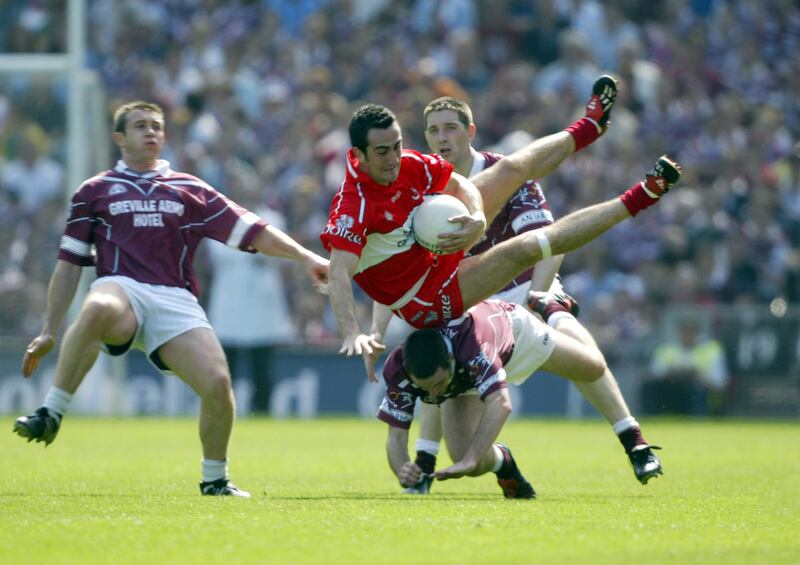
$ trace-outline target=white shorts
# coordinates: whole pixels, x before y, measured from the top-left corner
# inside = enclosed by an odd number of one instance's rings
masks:
[[[142,283],[127,277],[117,275],[100,277],[91,284],[90,289],[108,282],[117,283],[125,292],[137,321],[137,329],[130,346],[145,352],[150,360],[161,370],[166,370],[153,355],[159,347],[175,337],[195,328],[212,328],[203,309],[190,291],[182,288]],[[126,351],[120,346],[111,346],[103,344],[104,350],[111,355],[120,355]]]
[[[536,316],[524,307],[519,305],[515,305],[514,309],[510,313],[515,341],[515,346],[511,358],[504,368],[506,373],[506,379],[508,383],[521,384],[550,357],[555,346],[555,340],[551,329]]]

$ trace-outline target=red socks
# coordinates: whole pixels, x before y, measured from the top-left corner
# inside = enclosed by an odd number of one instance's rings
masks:
[[[646,189],[643,182],[639,182],[620,196],[620,199],[628,210],[632,217],[637,215],[640,212],[658,202],[659,197],[655,195]]]
[[[575,152],[577,152],[595,141],[601,135],[598,124],[590,118],[584,117],[574,123],[565,129],[573,138],[575,142]]]

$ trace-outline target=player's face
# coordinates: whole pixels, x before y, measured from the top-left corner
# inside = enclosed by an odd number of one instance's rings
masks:
[[[128,113],[126,127],[124,133],[115,132],[114,138],[120,148],[123,158],[129,165],[153,162],[158,158],[165,139],[163,116],[155,112],[140,109],[136,109]]]
[[[452,373],[449,367],[439,368],[432,376],[424,379],[420,379],[411,374],[411,379],[415,385],[423,389],[431,396],[438,397],[444,395],[448,388],[452,379]]]
[[[373,128],[368,131],[367,136],[368,145],[365,153],[356,150],[362,169],[377,183],[390,186],[397,178],[400,171],[400,162],[402,147],[402,137],[400,125],[396,122],[386,129]]]
[[[450,163],[457,165],[470,155],[470,146],[475,134],[475,128],[474,123],[467,127],[460,121],[457,113],[451,110],[432,111],[427,115],[425,133],[426,141],[433,152],[438,154]]]

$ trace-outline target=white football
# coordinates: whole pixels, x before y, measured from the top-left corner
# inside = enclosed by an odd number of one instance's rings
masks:
[[[469,211],[463,202],[453,196],[442,194],[435,194],[426,197],[421,205],[417,209],[413,218],[412,227],[415,239],[421,246],[436,254],[441,254],[439,234],[452,232],[461,228],[461,222],[449,222],[448,218],[455,216],[469,215]]]

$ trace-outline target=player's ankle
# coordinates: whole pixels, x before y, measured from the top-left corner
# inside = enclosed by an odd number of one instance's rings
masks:
[[[417,451],[415,463],[425,474],[432,474],[435,469],[437,458],[436,456],[426,451]]]
[[[634,217],[640,212],[659,202],[659,197],[652,197],[645,188],[642,182],[638,182],[624,193],[620,195],[620,199],[625,206],[632,217]]]
[[[602,130],[598,124],[592,118],[584,117],[564,129],[573,137],[575,144],[574,152],[577,152],[589,145],[601,136]]]

